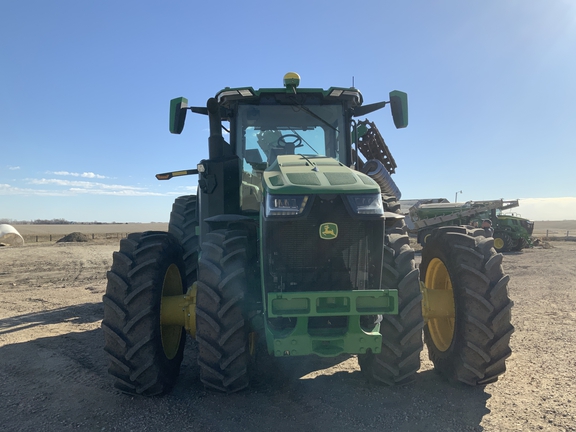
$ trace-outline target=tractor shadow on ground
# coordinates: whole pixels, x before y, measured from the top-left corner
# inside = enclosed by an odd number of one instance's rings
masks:
[[[436,430],[484,430],[480,425],[483,418],[490,413],[486,403],[491,396],[484,388],[475,388],[458,383],[449,383],[432,370],[419,371],[413,383],[397,387],[387,387],[368,381],[359,370],[351,371],[349,362],[346,369],[323,375],[321,367],[315,374],[294,373],[285,382],[278,379],[258,388],[252,387],[248,392],[249,399],[263,393],[273,400],[281,401],[285,398],[300,407],[302,412],[310,414],[327,410],[333,411],[343,418],[354,419],[354,423],[359,422],[361,430],[425,431]],[[357,362],[352,355],[350,361]]]
[[[168,398],[186,398],[192,389],[199,389],[205,401],[220,401],[232,409],[242,410],[246,404],[261,406],[263,411],[272,408],[278,409],[285,415],[309,418],[314,423],[317,417],[332,411],[336,417],[324,425],[307,426],[304,430],[344,430],[343,424],[336,422],[336,418],[354,419],[353,424],[364,430],[424,431],[435,430],[484,430],[480,425],[484,416],[488,414],[487,402],[491,395],[488,387],[472,387],[459,383],[449,383],[433,370],[420,370],[413,382],[405,386],[389,387],[369,382],[360,371],[355,355],[343,355],[333,358],[322,358],[314,356],[286,358],[269,358],[267,363],[261,364],[251,379],[251,387],[247,390],[233,395],[225,395],[204,390],[199,382],[199,372],[195,362],[195,341],[188,341],[187,352],[179,382]]]
[[[189,336],[179,379],[172,392],[163,396],[150,398],[129,396],[114,389],[112,377],[107,374],[108,359],[103,350],[103,334],[100,328],[87,331],[77,331],[13,343],[0,346],[0,376],[4,385],[0,389],[0,416],[7,429],[34,430],[60,430],[64,427],[90,430],[133,429],[140,424],[152,430],[215,430],[336,431],[365,430],[418,431],[441,430],[482,430],[481,421],[489,411],[486,405],[490,397],[489,386],[485,389],[449,384],[431,370],[425,370],[418,373],[414,382],[403,387],[385,387],[368,383],[359,370],[355,356],[345,355],[336,358],[298,357],[283,359],[268,370],[258,369],[249,389],[229,395],[206,391],[199,381],[196,342]],[[0,328],[6,338],[14,337],[19,329],[68,322],[76,324],[97,323],[102,317],[101,304],[88,303],[34,314],[27,314],[0,320]],[[50,421],[58,419],[52,428]]]
[[[36,312],[0,319],[0,335],[14,332],[42,325],[47,325],[65,322],[76,324],[83,324],[95,322],[102,319],[103,313],[102,303],[86,303],[84,304],[59,308],[46,311]]]

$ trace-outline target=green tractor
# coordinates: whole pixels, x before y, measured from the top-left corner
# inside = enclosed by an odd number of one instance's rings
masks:
[[[478,386],[495,381],[504,371],[509,352],[511,302],[507,292],[508,277],[502,271],[502,256],[493,249],[493,239],[482,237],[483,230],[444,226],[434,232],[423,250],[420,271],[417,267],[397,200],[400,192],[390,177],[393,159],[378,143],[383,141],[371,123],[355,119],[390,104],[396,128],[408,126],[406,93],[391,91],[389,101],[365,105],[357,88],[299,88],[300,76],[291,72],[284,77],[284,88],[225,88],[207,101],[207,107],[189,107],[184,97],[170,101],[170,132],[181,134],[187,110],[209,117],[209,158],[198,163],[197,168],[156,175],[160,180],[188,174],[198,174],[198,194],[178,197],[172,208],[168,232],[147,232],[127,235],[114,256],[103,301],[105,346],[116,388],[128,394],[155,395],[169,391],[175,384],[183,357],[186,332],[196,339],[201,382],[209,389],[230,393],[245,389],[262,366],[258,352],[273,357],[356,355],[362,372],[368,380],[390,385],[412,382],[419,368],[424,339],[436,369],[447,378]],[[226,124],[229,142],[222,135]]]
[[[534,222],[518,216],[496,212],[492,212],[491,219],[493,223],[494,235],[494,247],[499,252],[516,251],[520,251],[525,248],[532,247],[532,243],[531,239],[534,227]]]

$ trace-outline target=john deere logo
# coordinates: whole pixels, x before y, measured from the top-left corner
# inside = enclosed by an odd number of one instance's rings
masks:
[[[321,238],[326,240],[335,239],[338,235],[338,228],[337,224],[333,223],[324,223],[320,225],[319,233]]]

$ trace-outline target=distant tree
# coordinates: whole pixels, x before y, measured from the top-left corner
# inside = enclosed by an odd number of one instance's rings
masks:
[[[57,218],[59,219],[44,220],[46,219],[37,219],[32,222],[32,224],[38,224],[57,225],[67,225],[73,223],[62,218]]]

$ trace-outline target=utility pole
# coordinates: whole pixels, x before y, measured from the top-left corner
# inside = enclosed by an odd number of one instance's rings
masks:
[[[458,193],[462,194],[462,190],[458,191],[455,193],[455,204],[457,201],[457,197]]]

